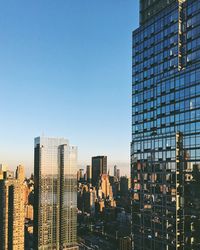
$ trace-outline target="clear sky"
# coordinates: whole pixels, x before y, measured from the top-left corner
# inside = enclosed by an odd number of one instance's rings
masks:
[[[114,164],[118,165],[122,173],[129,173],[129,163],[131,132],[131,38],[132,32],[138,25],[138,0],[17,0],[0,1],[1,14],[0,19],[0,163],[8,164],[13,169],[20,163],[25,165],[28,175],[33,169],[33,138],[39,135],[65,137],[69,139],[71,144],[79,146],[79,167],[91,163],[91,156],[108,155],[108,166],[111,170]]]

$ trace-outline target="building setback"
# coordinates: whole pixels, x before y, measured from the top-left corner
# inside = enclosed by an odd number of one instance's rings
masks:
[[[53,138],[39,137],[35,139],[35,150],[34,173],[35,192],[34,213],[34,249],[42,250],[45,249],[60,249],[77,250],[77,181],[76,177],[77,165],[77,147],[70,147],[68,140],[61,138]]]
[[[199,225],[200,221],[200,209],[198,188],[200,164],[200,0],[140,0],[140,26],[133,32],[132,65],[132,77],[133,81],[132,88],[132,134],[131,157],[132,201],[132,237],[134,250],[163,250],[200,249]]]

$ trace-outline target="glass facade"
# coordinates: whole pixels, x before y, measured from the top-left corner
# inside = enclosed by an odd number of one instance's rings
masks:
[[[42,249],[40,250],[49,249],[77,249],[77,213],[77,181],[76,177],[77,163],[77,147],[69,147],[69,143],[67,140],[58,138],[51,138],[39,137],[35,139],[35,163],[34,167],[35,187],[34,230],[34,239],[35,249]]]
[[[192,189],[195,181],[193,174],[196,169],[200,169],[200,31],[200,2],[196,0],[179,1],[154,0],[150,1],[140,1],[141,26],[133,32],[132,64],[132,135],[131,158],[132,196],[132,232],[134,249],[199,249],[199,237],[196,237],[197,225],[199,221],[199,215],[198,204],[191,214],[190,206],[194,205],[195,194],[192,200],[188,194],[188,189]]]

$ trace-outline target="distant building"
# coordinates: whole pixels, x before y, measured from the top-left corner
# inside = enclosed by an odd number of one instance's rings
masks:
[[[116,175],[118,182],[120,179],[120,169],[117,169],[117,177]]]
[[[4,174],[3,173],[7,171],[7,166],[3,164],[0,164],[0,180],[4,178]]]
[[[25,218],[30,220],[33,221],[33,206],[31,205],[26,205],[25,208]]]
[[[109,176],[106,174],[102,174],[100,178],[98,192],[98,196],[101,198],[106,198],[104,199],[108,198],[112,199],[113,197],[112,186],[110,185]]]
[[[35,188],[34,193],[35,197],[34,206],[34,249],[42,250],[43,249],[64,249],[77,250],[77,180],[76,176],[77,166],[77,148],[69,146],[68,140],[61,138],[53,138],[39,137],[35,139],[35,157],[34,166]]]
[[[24,181],[24,169],[22,166],[18,166],[16,172],[16,178],[11,178],[10,174],[5,173],[9,170],[4,169],[4,177],[0,181],[0,212],[1,210],[0,217],[0,249],[7,250],[13,249],[19,250],[24,249],[24,191],[23,193],[24,187],[23,183]]]
[[[118,178],[117,177],[117,166],[115,164],[114,169],[114,177]]]
[[[107,174],[107,156],[95,156],[97,157],[92,157],[92,184],[93,186],[97,186],[98,182],[99,179],[102,174]]]
[[[122,237],[124,238],[120,238],[119,241],[119,250],[132,250],[131,243],[131,238],[129,237]]]
[[[77,173],[77,180],[81,182],[84,181],[84,169],[79,169]]]
[[[18,179],[22,184],[24,182],[25,178],[25,171],[23,166],[21,165],[20,164],[17,168],[16,173],[16,179]]]
[[[89,213],[93,215],[95,211],[95,203],[97,198],[96,194],[96,190],[95,187],[91,187],[91,186],[80,183],[79,182],[78,195],[78,208],[80,211]]]
[[[91,165],[87,165],[86,168],[86,172],[87,182],[90,183],[91,183],[92,177],[92,169]]]
[[[120,195],[123,196],[128,196],[129,184],[129,179],[125,176],[124,176],[120,178]]]
[[[104,202],[104,204],[110,207],[114,207],[116,206],[116,202],[113,197],[113,194],[112,187],[109,180],[109,176],[106,174],[102,174],[99,181],[98,188],[98,198],[100,202],[100,203]],[[103,209],[102,205],[101,206]]]

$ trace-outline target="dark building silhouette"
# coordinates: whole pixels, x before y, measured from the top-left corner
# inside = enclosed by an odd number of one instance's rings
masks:
[[[120,196],[128,196],[128,190],[129,182],[128,184],[129,181],[127,177],[126,176],[122,176],[120,179]]]
[[[102,174],[107,174],[107,156],[95,156],[97,157],[92,157],[92,184],[93,186],[97,186],[99,178]]]
[[[92,177],[92,167],[89,165],[87,165],[86,168],[86,172],[87,182],[90,183],[91,183]]]

